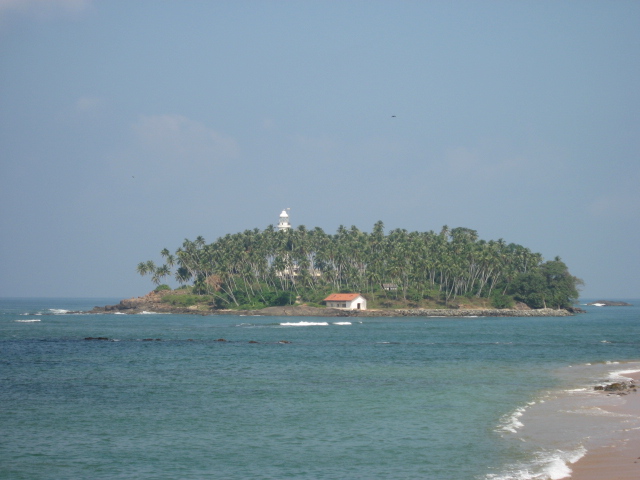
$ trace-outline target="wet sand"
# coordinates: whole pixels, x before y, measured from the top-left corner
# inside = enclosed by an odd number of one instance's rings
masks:
[[[586,455],[570,467],[573,472],[571,476],[571,480],[640,480],[640,429],[634,428],[616,432],[615,438],[607,445],[588,451]],[[625,402],[621,405],[607,408],[610,412],[640,417],[640,391],[624,395]],[[640,384],[640,371],[630,374],[624,376],[635,380],[636,385]]]

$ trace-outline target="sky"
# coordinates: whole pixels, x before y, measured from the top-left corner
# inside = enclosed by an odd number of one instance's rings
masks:
[[[135,272],[137,263],[151,259],[160,264],[163,247],[175,252],[184,240],[203,236],[209,243],[224,235],[275,224],[282,209],[290,208],[291,223],[334,233],[341,224],[369,232],[380,219],[387,230],[438,231],[444,226],[475,229],[481,239],[521,244],[551,260],[559,255],[573,275],[584,279],[583,298],[640,298],[640,1],[314,1],[0,0],[0,297],[132,297],[147,294],[155,285]]]

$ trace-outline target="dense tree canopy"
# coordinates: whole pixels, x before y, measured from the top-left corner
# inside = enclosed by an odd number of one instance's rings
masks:
[[[310,231],[304,226],[279,232],[272,225],[262,231],[257,229],[226,235],[209,244],[200,236],[193,241],[187,240],[172,255],[166,247],[161,253],[165,261],[160,267],[151,261],[138,263],[137,270],[141,275],[150,275],[156,285],[171,274],[182,284],[193,283],[196,292],[211,295],[216,306],[261,306],[292,303],[297,298],[310,303],[318,303],[330,292],[359,292],[371,298],[391,295],[407,301],[430,299],[448,302],[460,296],[491,298],[496,305],[515,300],[521,301],[533,307],[567,308],[578,297],[577,287],[582,281],[570,275],[566,266],[559,258],[545,263],[540,254],[531,252],[528,248],[501,240],[482,241],[474,229],[443,227],[440,232],[411,232],[398,228],[385,235],[383,222],[376,222],[371,233],[341,226],[333,236],[317,227]],[[392,293],[383,290],[383,284],[391,285]]]

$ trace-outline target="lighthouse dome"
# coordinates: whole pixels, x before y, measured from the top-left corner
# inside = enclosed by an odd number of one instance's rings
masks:
[[[279,217],[278,228],[280,231],[285,230],[287,230],[291,228],[291,226],[289,222],[289,216],[286,210],[287,210],[289,209],[285,209],[285,210],[283,210]]]

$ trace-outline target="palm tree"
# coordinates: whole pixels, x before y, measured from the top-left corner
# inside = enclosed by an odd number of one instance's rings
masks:
[[[150,273],[147,268],[147,263],[145,262],[140,262],[137,266],[136,270],[139,275],[144,276]]]
[[[167,265],[161,265],[163,266],[157,268],[153,273],[152,280],[156,285],[159,285],[164,277],[168,276],[172,273],[171,272]]]

